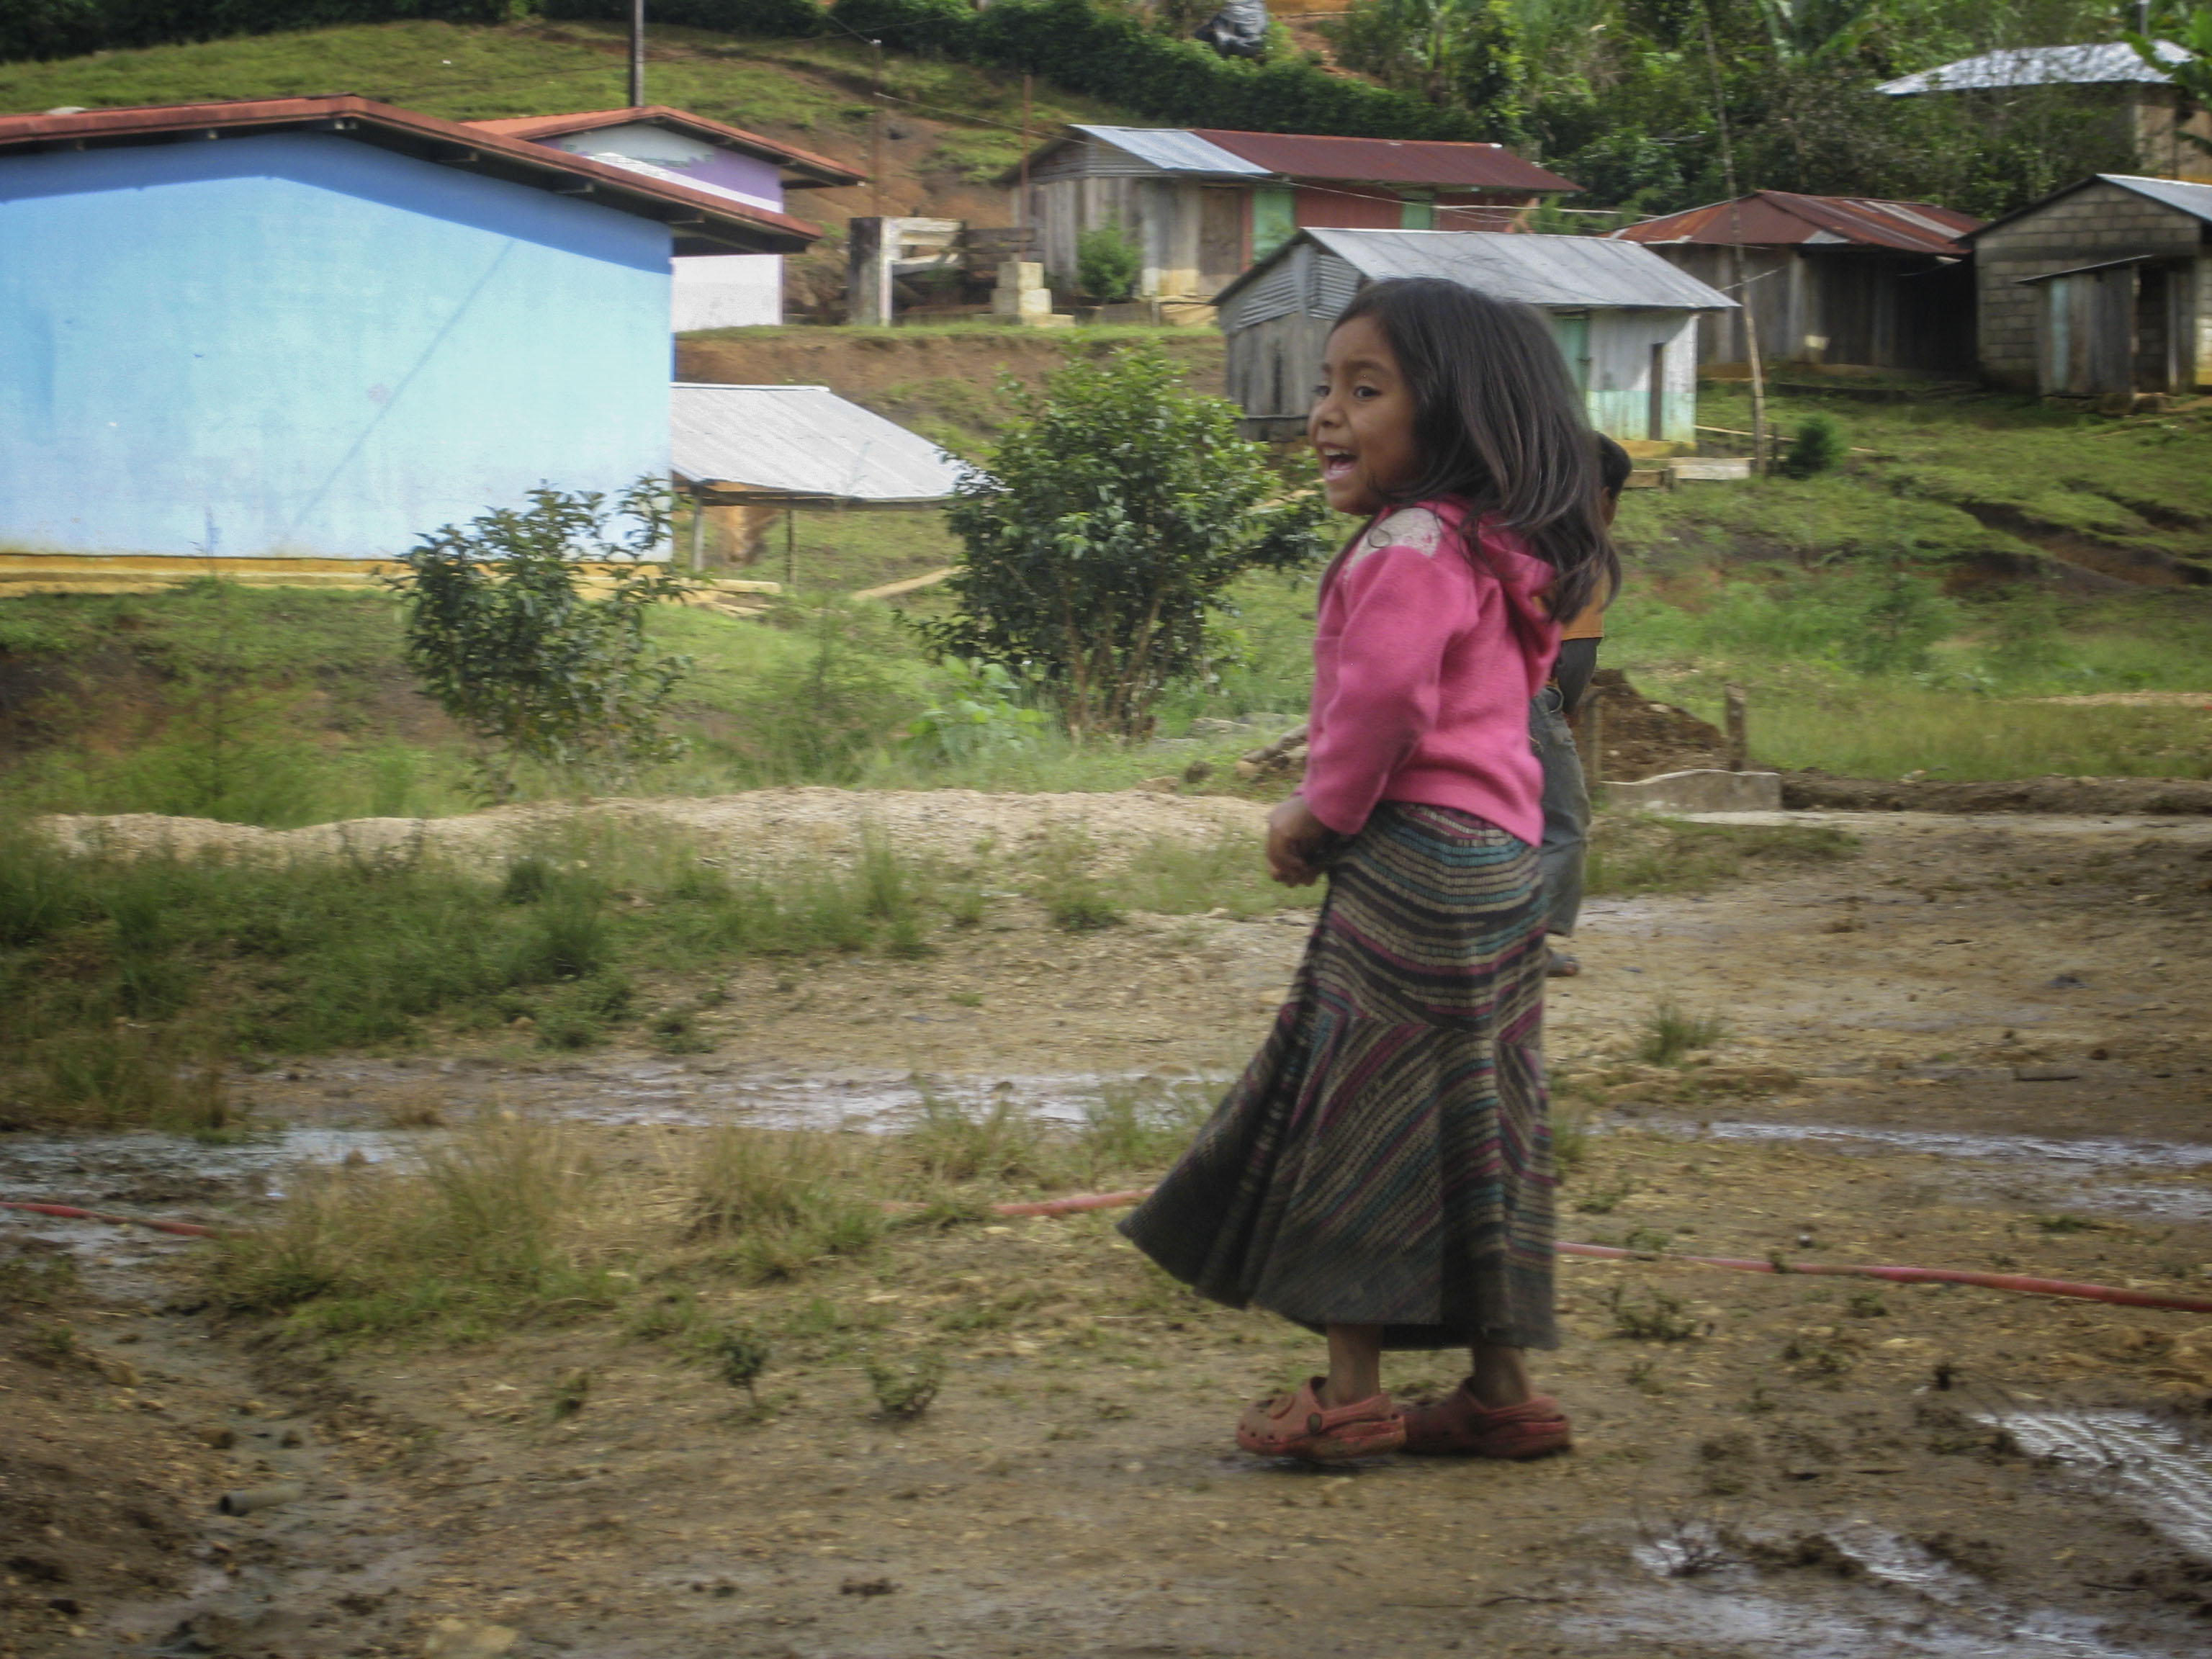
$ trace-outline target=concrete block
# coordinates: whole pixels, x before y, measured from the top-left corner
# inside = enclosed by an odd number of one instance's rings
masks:
[[[1630,781],[1609,781],[1603,786],[1607,806],[1665,813],[1779,811],[1782,804],[1780,774],[1764,771],[1734,772],[1701,768]]]
[[[1677,459],[1667,464],[1672,480],[1676,484],[1689,481],[1744,481],[1751,477],[1750,457],[1708,457]]]

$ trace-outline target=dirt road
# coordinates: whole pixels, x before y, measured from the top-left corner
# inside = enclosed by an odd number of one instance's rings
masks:
[[[1316,1345],[1270,1318],[1197,1304],[1141,1263],[1097,1217],[896,1233],[878,1255],[776,1285],[700,1289],[775,1336],[761,1409],[625,1322],[540,1327],[465,1348],[286,1348],[209,1320],[171,1246],[19,1219],[7,1234],[81,1251],[88,1293],[0,1331],[8,1485],[0,1490],[0,1654],[890,1656],[1046,1654],[2141,1655],[2201,1653],[2212,1624],[2212,1319],[1987,1292],[1721,1273],[1657,1262],[1563,1265],[1565,1346],[1541,1368],[1577,1419],[1577,1452],[1526,1468],[1389,1461],[1323,1476],[1240,1457],[1227,1433],[1237,1404],[1300,1374]],[[2210,821],[1920,817],[1850,815],[1863,851],[1850,861],[1693,897],[1593,903],[1579,944],[1585,975],[1554,986],[1550,1042],[1560,1102],[1596,1132],[1565,1190],[1564,1235],[1644,1249],[1991,1267],[2212,1296]],[[899,1120],[928,1086],[1077,1115],[1107,1078],[1209,1088],[1256,1042],[1304,939],[1296,924],[1162,919],[1073,938],[1013,915],[927,962],[749,967],[731,976],[711,1054],[543,1060],[518,1047],[402,1061],[335,1058],[236,1080],[289,1140],[184,1151],[146,1140],[0,1141],[0,1189],[164,1213],[252,1215],[294,1158],[404,1154],[410,1121],[485,1104],[576,1118],[643,1186],[701,1123]],[[939,1402],[911,1423],[877,1415],[864,1359],[934,1346],[951,1358]],[[1654,1066],[1630,1053],[1661,1003],[1726,1022],[1711,1048]],[[209,1513],[222,1490],[296,1480],[296,1500],[236,1520]],[[1447,1356],[1396,1359],[1388,1379],[1402,1394],[1450,1380]],[[582,1371],[589,1398],[562,1415],[559,1380]]]

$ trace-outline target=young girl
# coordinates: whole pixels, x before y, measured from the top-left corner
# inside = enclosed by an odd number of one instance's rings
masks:
[[[1557,652],[1556,616],[1575,616],[1619,578],[1601,520],[1593,444],[1562,356],[1539,313],[1438,279],[1375,283],[1353,300],[1329,337],[1309,427],[1331,507],[1370,521],[1334,560],[1321,583],[1307,771],[1300,791],[1272,814],[1267,854],[1274,878],[1295,887],[1329,876],[1319,920],[1274,1031],[1179,1163],[1122,1231],[1170,1273],[1229,1306],[1258,1305],[1327,1334],[1328,1374],[1245,1411],[1237,1437],[1247,1450],[1327,1462],[1397,1449],[1520,1458],[1566,1448],[1570,1427],[1556,1401],[1532,1394],[1522,1352],[1553,1346],[1553,1169],[1540,1042],[1546,926],[1539,872],[1541,772],[1528,737],[1528,710]],[[1441,1403],[1401,1413],[1380,1385],[1382,1350],[1472,1346],[1473,1374]]]

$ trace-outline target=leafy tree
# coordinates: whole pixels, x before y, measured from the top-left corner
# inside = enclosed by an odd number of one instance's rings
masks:
[[[1103,304],[1117,303],[1131,298],[1142,272],[1142,246],[1124,234],[1118,220],[1110,220],[1081,234],[1078,240],[1078,279],[1084,293]]]
[[[610,763],[620,769],[679,754],[683,742],[659,729],[665,705],[690,666],[688,658],[660,653],[647,640],[646,618],[654,605],[681,598],[690,584],[655,556],[668,542],[669,505],[661,484],[641,478],[609,509],[601,493],[533,489],[526,510],[493,509],[463,528],[446,525],[400,556],[404,569],[387,579],[404,608],[404,655],[431,696],[485,747],[477,764],[487,794],[502,801],[514,794],[515,766],[526,761],[573,773]],[[586,565],[603,567],[590,580],[597,597],[586,591]]]
[[[2183,0],[2155,0],[2149,9],[2143,32],[2128,29],[2122,35],[2145,63],[2164,73],[2178,88],[2185,105],[2176,112],[2178,123],[2186,121],[2192,113],[2212,108],[2212,6]],[[2184,127],[2177,127],[2183,137],[2203,150],[2212,153],[2212,140]],[[2161,40],[2179,47],[2188,56],[2179,63],[2168,63],[2159,49]]]
[[[1464,106],[1484,118],[1485,126],[1502,135],[1516,126],[1525,71],[1514,14],[1505,0],[1356,0],[1352,8],[1326,32],[1343,64],[1373,75],[1392,88],[1418,93],[1435,105]]]
[[[1042,395],[1006,381],[1017,415],[985,465],[964,478],[948,518],[964,544],[963,565],[947,585],[958,608],[949,618],[916,624],[934,646],[951,655],[997,663],[1034,681],[1060,704],[1073,731],[1143,736],[1161,690],[1203,665],[1208,606],[1245,569],[1291,568],[1316,556],[1324,507],[1316,495],[1288,498],[1261,446],[1237,439],[1236,405],[1188,389],[1182,369],[1149,346],[1071,364],[1050,378]]]

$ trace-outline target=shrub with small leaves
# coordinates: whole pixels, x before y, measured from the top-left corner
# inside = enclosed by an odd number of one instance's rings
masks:
[[[909,1421],[922,1415],[934,1401],[943,1382],[945,1368],[941,1355],[927,1350],[897,1364],[871,1357],[866,1368],[879,1410],[884,1417]]]
[[[1780,470],[1789,477],[1804,479],[1831,470],[1842,461],[1847,451],[1843,431],[1834,418],[1821,412],[1808,415],[1800,424],[1779,464]]]
[[[723,1380],[733,1388],[743,1388],[757,1405],[756,1384],[767,1368],[773,1352],[769,1343],[750,1328],[739,1326],[726,1328],[712,1333],[704,1343]]]

